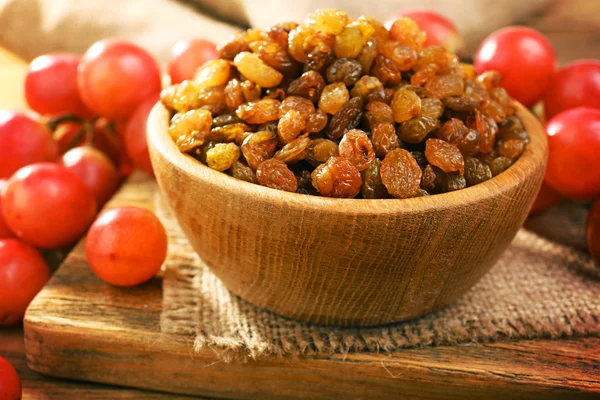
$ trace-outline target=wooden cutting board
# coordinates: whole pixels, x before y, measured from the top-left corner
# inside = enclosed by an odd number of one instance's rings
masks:
[[[30,307],[25,318],[25,341],[28,363],[32,369],[52,376],[184,394],[231,398],[433,398],[437,399],[456,398],[475,399],[596,398],[600,396],[600,338],[522,341],[403,350],[392,355],[376,354],[321,355],[314,357],[265,358],[245,363],[223,363],[210,348],[195,354],[192,349],[192,338],[161,333],[159,323],[161,308],[161,283],[158,278],[137,288],[121,289],[107,285],[94,276],[86,262],[83,242],[77,246]],[[123,187],[108,207],[131,205],[151,208],[155,182],[137,173]]]

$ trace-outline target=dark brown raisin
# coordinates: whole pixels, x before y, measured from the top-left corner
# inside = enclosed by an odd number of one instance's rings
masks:
[[[492,173],[489,166],[483,163],[476,158],[472,157],[465,157],[465,171],[464,175],[466,182],[468,186],[472,186],[483,182],[492,178]]]
[[[322,92],[326,85],[325,81],[319,73],[314,71],[309,71],[304,73],[297,79],[291,82],[287,92],[289,96],[297,96],[306,98],[315,104],[319,99]]]
[[[359,97],[354,97],[347,102],[335,113],[331,119],[330,124],[327,130],[327,136],[332,139],[340,139],[348,129],[351,129],[357,125],[362,115],[363,100]]]
[[[387,190],[383,184],[381,180],[380,172],[381,162],[379,159],[375,159],[375,161],[365,170],[361,174],[363,182],[361,189],[361,194],[364,199],[372,199],[385,198],[389,197]]]
[[[407,143],[416,144],[421,143],[426,138],[429,133],[438,128],[440,123],[438,119],[425,116],[420,116],[401,123],[398,128],[398,135],[401,140]]]
[[[342,82],[348,86],[354,85],[360,78],[363,72],[362,65],[357,60],[348,58],[342,58],[335,61],[327,68],[326,75],[327,80],[329,83]]]

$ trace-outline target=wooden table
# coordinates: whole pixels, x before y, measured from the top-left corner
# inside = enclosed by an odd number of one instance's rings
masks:
[[[564,63],[575,59],[597,57],[600,53],[600,2],[593,0],[554,1],[543,14],[533,16],[529,21],[518,21],[536,27],[547,34],[555,47],[560,62]],[[22,379],[25,399],[108,399],[183,399],[189,397],[126,389],[103,385],[91,384],[47,378],[27,368],[24,352],[23,331],[21,327],[0,330],[0,355],[6,358],[14,365]],[[26,64],[18,58],[0,48],[0,108],[24,108],[22,85]],[[576,367],[579,359],[592,345],[597,351],[598,339],[574,339],[563,341],[564,353],[571,355],[564,358],[564,363]],[[538,341],[539,345],[538,351],[544,352],[544,341]],[[515,351],[519,351],[519,345],[507,344],[505,346],[514,347]]]

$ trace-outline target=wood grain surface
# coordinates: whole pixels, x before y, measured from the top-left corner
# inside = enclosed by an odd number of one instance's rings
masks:
[[[600,339],[594,338],[555,341],[545,340],[412,349],[390,354],[360,354],[291,358],[268,358],[246,363],[223,363],[210,348],[195,354],[192,349],[192,338],[160,333],[159,318],[161,310],[161,288],[159,278],[134,289],[117,288],[105,284],[93,275],[84,257],[84,243],[80,243],[28,309],[25,324],[25,342],[29,366],[35,370],[52,376],[187,394],[229,398],[429,398],[438,399],[467,398],[472,399],[597,398],[600,394]],[[157,188],[155,183],[138,173],[125,186],[108,206],[131,205],[151,208],[150,195]]]

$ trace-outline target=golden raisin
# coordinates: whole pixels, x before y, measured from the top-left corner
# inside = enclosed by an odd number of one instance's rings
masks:
[[[443,115],[444,111],[444,104],[441,100],[433,98],[425,98],[421,100],[421,115],[426,116],[433,118],[439,118]]]
[[[411,154],[407,151],[403,149],[396,149],[389,152],[382,162],[380,170],[381,179],[387,190],[391,195],[397,198],[406,198],[415,196],[419,191],[422,172],[419,166]]]
[[[240,156],[240,148],[234,143],[217,143],[214,147],[207,151],[206,156],[206,163],[211,168],[218,171],[224,171],[230,168],[233,164]]]
[[[338,82],[325,86],[322,92],[318,103],[318,107],[325,112],[329,114],[335,114],[350,98],[349,93],[344,83]]]
[[[280,150],[275,153],[274,158],[282,161],[288,164],[295,163],[304,159],[307,152],[308,148],[311,144],[311,139],[307,137],[300,137],[283,146]]]
[[[426,39],[426,33],[422,31],[414,20],[406,17],[400,17],[394,21],[390,29],[390,39],[401,42],[417,50],[419,50],[423,45]]]
[[[294,174],[283,161],[275,159],[269,159],[260,164],[256,172],[257,181],[260,185],[279,190],[294,192],[298,189],[298,183]]]
[[[439,139],[430,139],[426,141],[425,155],[430,164],[436,166],[447,173],[454,172],[459,172],[462,176],[464,173],[464,159],[458,148],[454,145]]]
[[[220,143],[229,142],[233,142],[245,132],[250,131],[250,127],[244,123],[235,123],[226,125],[212,128],[206,138],[207,141],[212,141]]]
[[[369,124],[372,129],[376,124],[382,123],[386,123],[393,124],[394,120],[392,109],[388,104],[381,102],[377,101],[373,101],[368,103],[365,107],[365,117],[369,123]]]
[[[249,52],[241,52],[234,58],[234,63],[240,73],[249,80],[263,87],[268,88],[276,86],[280,84],[283,78],[283,75],[260,59],[257,55]]]
[[[459,96],[463,94],[464,90],[464,82],[462,78],[454,74],[446,74],[434,77],[425,84],[425,92],[429,98],[430,97],[441,99],[450,96]]]
[[[311,165],[315,167],[321,164],[326,162],[330,157],[339,156],[339,149],[338,144],[330,140],[326,139],[315,139],[309,146],[305,158]]]
[[[277,120],[279,117],[279,111],[280,101],[266,98],[259,101],[242,104],[236,111],[237,116],[247,123],[252,124],[260,124],[271,121]]]
[[[415,50],[411,47],[405,44],[399,42],[393,41],[389,41],[383,44],[382,51],[385,57],[391,61],[396,67],[400,71],[407,71],[411,69],[417,62],[417,54]]]
[[[383,84],[376,77],[365,75],[360,78],[356,83],[351,91],[352,97],[361,97],[365,96],[372,91],[380,89],[383,89]]]
[[[301,113],[295,110],[288,110],[280,119],[277,128],[278,137],[282,144],[286,144],[292,141],[304,130],[306,122],[304,118]]]
[[[281,103],[279,110],[279,118],[283,117],[288,111],[293,110],[297,111],[305,118],[307,118],[316,111],[313,103],[309,100],[305,98],[296,96],[287,96]]]
[[[307,61],[307,56],[304,50],[304,43],[306,39],[310,36],[314,34],[314,30],[310,27],[301,25],[294,29],[289,33],[288,46],[288,50],[290,55],[297,61],[303,63]]]
[[[212,118],[209,111],[196,109],[198,110],[191,110],[173,119],[168,131],[169,135],[175,140],[177,145],[182,152],[188,151],[203,144],[206,140],[206,137],[209,133],[212,122]]]
[[[308,16],[307,21],[311,26],[320,31],[335,35],[340,34],[348,22],[349,20],[348,15],[344,12],[337,9],[318,9],[312,14]]]
[[[260,99],[261,93],[261,87],[256,83],[249,80],[241,82],[242,91],[244,98],[246,102],[253,102]]]
[[[347,159],[360,171],[361,171],[369,167],[376,158],[372,143],[364,131],[353,129],[346,132],[339,144],[339,150],[340,156]]]
[[[408,90],[400,89],[395,92],[391,104],[394,120],[397,122],[402,122],[407,121],[417,116],[421,113],[421,100],[415,92]]]
[[[278,142],[276,134],[268,131],[260,131],[250,135],[246,138],[241,146],[241,150],[248,164],[252,169],[256,170],[261,163],[266,160],[271,158],[274,155]]]
[[[231,71],[231,64],[229,61],[221,59],[213,60],[207,62],[198,69],[194,77],[194,81],[197,88],[212,87],[223,86],[228,82]]]
[[[225,100],[228,107],[232,110],[236,110],[240,105],[244,103],[244,96],[241,83],[238,79],[231,79],[227,84],[224,89],[225,95]]]
[[[359,193],[362,183],[361,175],[354,165],[348,160],[344,158],[343,157],[330,157],[324,164],[317,166],[311,175],[313,186],[318,190],[320,194],[327,197],[350,198],[354,197]]]
[[[360,28],[348,26],[343,29],[341,33],[336,35],[335,40],[335,45],[334,49],[336,57],[341,58],[357,58],[363,47],[365,40]]]
[[[387,154],[387,153],[400,147],[400,145],[393,123],[376,123],[372,128],[372,141],[373,147],[377,156],[383,159]]]
[[[316,133],[322,131],[326,127],[328,120],[327,114],[318,108],[316,111],[309,115],[308,119],[306,120],[305,131],[311,133]]]

